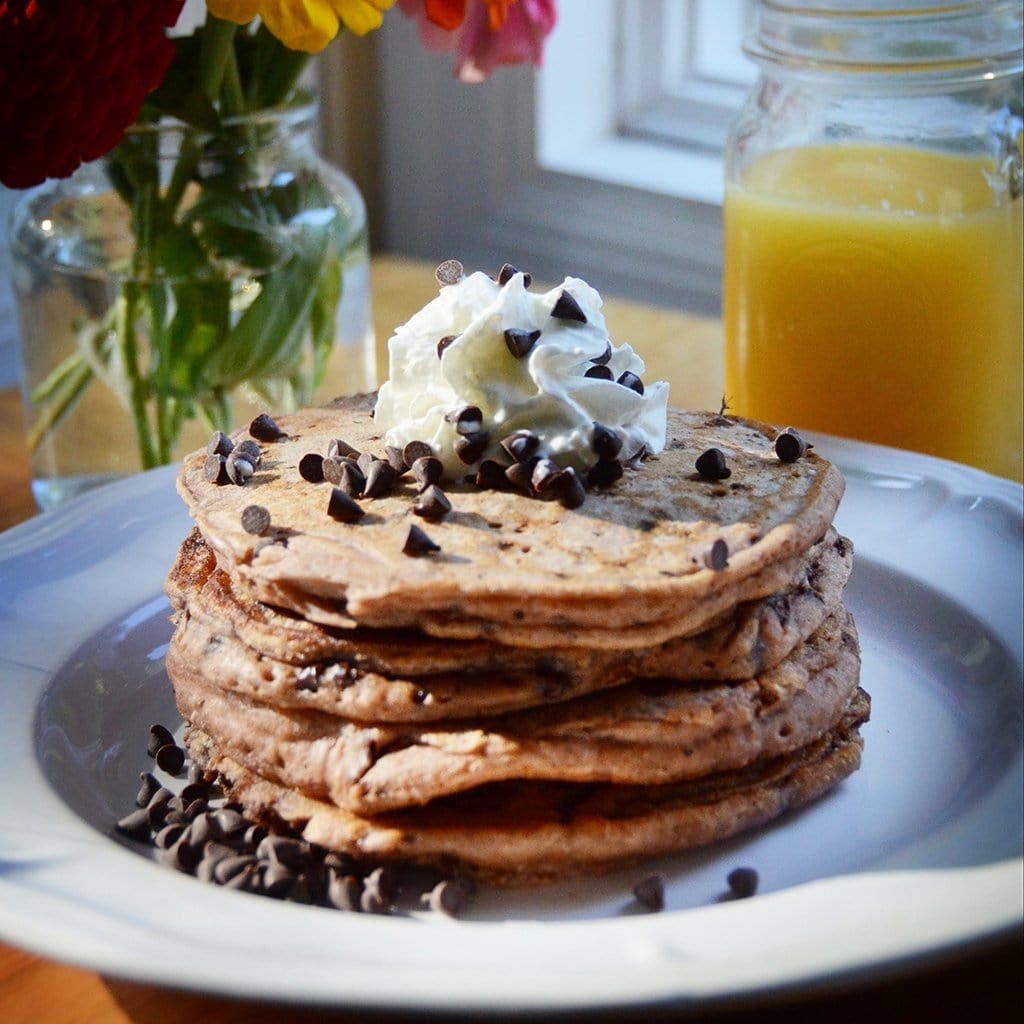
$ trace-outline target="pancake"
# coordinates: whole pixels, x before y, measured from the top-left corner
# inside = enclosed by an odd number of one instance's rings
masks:
[[[308,410],[280,419],[290,438],[266,445],[263,464],[245,487],[218,486],[205,480],[202,451],[185,458],[178,480],[179,490],[221,565],[252,583],[258,598],[317,620],[315,602],[330,602],[344,614],[334,625],[413,628],[450,635],[483,635],[483,624],[508,623],[502,643],[554,646],[537,631],[555,630],[563,642],[589,647],[594,635],[683,619],[734,593],[732,604],[785,589],[778,580],[758,593],[741,593],[739,584],[803,553],[826,533],[842,492],[842,476],[832,464],[811,453],[791,465],[780,462],[773,450],[774,429],[754,422],[704,413],[669,411],[667,449],[626,474],[610,491],[591,492],[576,510],[510,493],[460,485],[447,488],[454,511],[427,530],[443,550],[428,558],[412,559],[401,553],[411,521],[412,484],[403,484],[391,496],[363,502],[368,514],[353,526],[326,516],[328,485],[307,483],[298,475],[298,461],[306,452],[326,452],[329,439],[340,437],[356,448],[383,454],[383,443],[371,417],[373,396],[361,396],[325,409]],[[240,512],[251,502],[265,506],[277,528],[287,531],[286,543],[259,542],[240,527]],[[728,482],[708,482],[693,471],[697,455],[710,446],[722,448],[733,472]],[[728,545],[728,567],[708,569],[709,550],[717,539]]]
[[[800,748],[836,724],[857,686],[860,651],[852,621],[846,612],[829,617],[819,632],[772,671],[740,685],[671,683],[633,684],[576,700],[491,719],[474,719],[411,727],[361,725],[318,712],[282,712],[213,687],[169,653],[176,697],[181,714],[242,765],[272,780],[355,811],[370,814],[428,801],[486,783],[514,779],[659,784],[734,768]]]
[[[272,828],[283,824],[300,831],[307,840],[346,854],[375,860],[461,866],[482,879],[511,886],[601,870],[718,841],[764,823],[822,796],[859,767],[862,742],[857,728],[869,715],[868,697],[858,690],[840,725],[796,752],[734,772],[721,773],[693,781],[645,787],[564,783],[513,782],[484,786],[426,806],[372,817],[359,815],[276,784],[243,767],[200,730],[191,728],[185,739],[195,764],[220,773],[226,791],[251,817]]]

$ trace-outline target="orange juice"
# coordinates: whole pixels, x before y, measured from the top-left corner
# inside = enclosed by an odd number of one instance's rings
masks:
[[[1022,199],[994,191],[995,169],[991,161],[903,147],[852,143],[781,150],[756,160],[726,192],[724,306],[726,338],[726,394],[731,411],[776,423],[786,423],[940,455],[1020,480],[1022,473]]]

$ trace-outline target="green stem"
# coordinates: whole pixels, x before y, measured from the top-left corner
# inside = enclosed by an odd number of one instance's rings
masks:
[[[159,465],[146,410],[146,388],[140,372],[138,354],[138,345],[135,330],[137,295],[137,284],[131,280],[123,285],[121,306],[118,313],[117,334],[121,347],[124,371],[129,387],[129,399],[143,470]]]

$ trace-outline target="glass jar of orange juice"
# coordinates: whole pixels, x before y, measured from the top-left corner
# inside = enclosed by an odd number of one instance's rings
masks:
[[[724,312],[726,339],[726,395],[731,412],[935,454],[1022,479],[1022,190],[1022,5],[1018,2],[939,2],[924,0],[760,0],[747,48],[762,73],[731,134],[726,153]]]

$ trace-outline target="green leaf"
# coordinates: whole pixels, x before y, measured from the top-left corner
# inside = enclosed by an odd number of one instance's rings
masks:
[[[190,35],[175,39],[175,57],[159,86],[147,96],[143,110],[148,113],[173,117],[202,131],[214,133],[220,129],[220,119],[216,109],[197,81],[196,72],[201,47],[202,29],[198,28]]]

